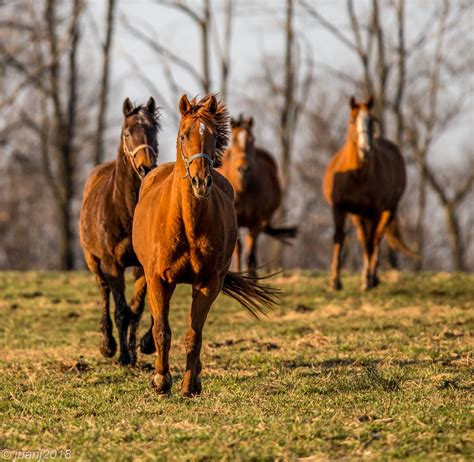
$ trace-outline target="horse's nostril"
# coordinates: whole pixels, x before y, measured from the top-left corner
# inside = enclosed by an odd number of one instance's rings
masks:
[[[205,179],[205,185],[206,189],[208,189],[212,186],[213,182],[213,179],[211,175],[207,175]]]
[[[200,188],[199,187],[200,181],[199,183],[199,178],[198,176],[194,176],[194,178],[193,176],[191,180],[192,186],[196,189]]]

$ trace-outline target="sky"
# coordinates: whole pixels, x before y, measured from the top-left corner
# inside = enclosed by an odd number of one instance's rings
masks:
[[[178,101],[169,89],[159,57],[128,30],[124,23],[128,22],[143,29],[146,33],[198,68],[200,61],[200,49],[199,32],[186,15],[172,8],[147,0],[119,0],[113,50],[112,87],[110,100],[111,130],[115,132],[120,125],[122,103],[126,96],[138,103],[145,102],[150,95],[150,90],[138,76],[137,68],[151,80],[174,108],[162,109],[163,130],[160,134],[160,157],[164,162],[175,158],[175,142],[177,127],[173,118],[178,112]],[[230,81],[232,98],[227,102],[232,115],[243,110],[239,100],[252,86],[252,80],[261,65],[261,56],[272,56],[271,62],[277,72],[283,61],[284,39],[283,29],[286,0],[237,0],[232,42]],[[353,54],[327,31],[316,24],[314,20],[306,15],[297,15],[295,29],[303,32],[316,64],[316,78],[329,78],[324,69],[325,65],[348,70],[357,69],[358,64]],[[474,102],[472,92],[474,82],[471,82],[471,91],[466,93],[471,109],[448,135],[439,141],[437,156],[442,162],[443,152],[448,149],[453,153],[453,145],[472,143],[470,127],[474,125]],[[318,12],[343,31],[347,30],[348,22],[345,9],[345,0],[313,0]],[[87,14],[103,34],[106,1],[87,1]],[[199,93],[199,88],[189,76],[178,68],[174,68],[175,79],[192,97]],[[222,37],[223,13],[226,0],[212,0],[215,24],[219,25],[219,36]],[[409,13],[409,21],[419,29],[426,19],[423,8]],[[215,59],[211,68],[215,88],[219,91],[218,67]],[[200,0],[188,0],[187,4],[198,11],[201,4]],[[363,12],[368,0],[357,0],[358,11]],[[89,39],[96,42],[101,38],[95,30]],[[428,12],[431,0],[417,0],[417,6],[426,2]],[[354,88],[354,94],[362,96],[359,90]],[[214,42],[212,56],[217,56]],[[136,64],[134,68],[130,63],[130,56]],[[159,106],[164,104],[155,94]],[[334,92],[340,91],[334,84]],[[417,28],[408,28],[409,33]],[[112,158],[116,153],[109,153]]]

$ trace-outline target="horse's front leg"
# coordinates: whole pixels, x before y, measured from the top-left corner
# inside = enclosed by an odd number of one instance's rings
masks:
[[[129,338],[129,346],[132,364],[136,363],[137,356],[136,351],[136,335],[138,326],[145,306],[146,288],[146,280],[144,274],[143,268],[135,266],[134,271],[135,282],[134,283],[132,299],[130,305],[131,314]]]
[[[111,289],[115,304],[115,311],[114,313],[115,323],[119,333],[120,355],[118,360],[121,365],[130,364],[131,360],[129,352],[127,335],[130,322],[130,310],[127,304],[125,296],[125,292],[124,269],[115,264],[112,264],[104,266],[103,271]]]
[[[333,289],[338,290],[342,289],[342,285],[340,276],[341,264],[341,254],[345,237],[345,226],[346,212],[335,206],[333,208],[334,228],[333,247],[331,269],[331,274],[330,287]]]
[[[363,246],[363,264],[361,290],[370,290],[373,286],[373,282],[371,272],[371,266],[370,264],[374,248],[374,232],[377,221],[377,219],[364,219],[356,215],[356,221],[358,228],[358,236]]]
[[[200,358],[200,354],[202,343],[202,331],[210,308],[222,287],[223,279],[216,277],[199,286],[200,287],[193,286],[193,299],[189,319],[189,329],[185,338],[186,358],[186,372],[181,387],[180,395],[185,396],[191,396],[201,394],[201,382],[200,375],[202,367]]]
[[[152,331],[157,355],[155,366],[155,373],[152,380],[152,385],[159,395],[166,395],[170,392],[172,384],[172,378],[169,369],[169,352],[171,344],[171,329],[168,321],[170,301],[176,285],[170,284],[163,280],[156,278],[148,281],[148,290],[150,307],[153,318],[153,324]]]

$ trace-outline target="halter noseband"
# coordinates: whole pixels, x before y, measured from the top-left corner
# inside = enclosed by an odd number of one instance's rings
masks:
[[[191,158],[186,158],[184,154],[182,144],[182,140],[180,140],[180,153],[185,166],[186,175],[182,179],[190,178],[190,173],[189,168],[192,162],[195,160],[200,158],[205,159],[209,162],[211,168],[215,167],[214,166],[214,160],[208,155],[204,153],[197,153],[190,157]]]
[[[142,149],[147,148],[151,150],[156,158],[158,157],[157,153],[156,152],[152,146],[148,144],[142,144],[138,146],[132,151],[130,151],[127,145],[125,135],[123,135],[123,142],[124,150],[126,154],[129,158],[132,166],[134,170],[140,178],[141,179],[143,178],[142,177],[137,168],[135,164],[135,157],[138,152]]]

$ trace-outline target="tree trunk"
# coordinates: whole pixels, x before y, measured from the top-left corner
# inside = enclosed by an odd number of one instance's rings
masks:
[[[290,181],[291,155],[291,133],[294,99],[294,80],[293,47],[294,39],[293,24],[293,0],[287,0],[286,7],[286,21],[285,30],[286,34],[285,53],[285,87],[284,100],[280,118],[280,143],[281,147],[280,158],[280,173],[282,193],[281,206],[274,216],[274,219],[278,221],[285,221],[287,214],[287,198]],[[284,258],[284,246],[278,242],[274,242],[273,247],[274,260],[277,266],[282,267]]]
[[[103,147],[104,133],[106,126],[105,120],[106,116],[109,89],[110,59],[110,54],[112,46],[112,40],[114,24],[115,0],[108,0],[106,35],[105,41],[103,47],[103,53],[102,70],[101,85],[99,97],[99,103],[96,138],[95,145],[95,158],[94,160],[96,165],[102,163],[104,160],[104,149]]]
[[[209,31],[211,18],[210,13],[210,0],[204,0],[204,10],[201,25],[202,54],[203,80],[203,89],[205,94],[209,94],[211,88],[210,73],[209,50]]]
[[[450,243],[453,263],[453,269],[457,271],[465,271],[466,267],[464,261],[464,250],[461,235],[460,227],[458,218],[455,212],[455,207],[450,201],[444,205],[444,208],[448,231],[448,235]]]
[[[416,232],[417,252],[419,255],[419,260],[416,261],[414,267],[415,271],[422,271],[424,261],[424,222],[426,206],[426,186],[425,163],[424,154],[419,153],[417,157],[419,174],[418,193],[418,214],[416,224]]]

